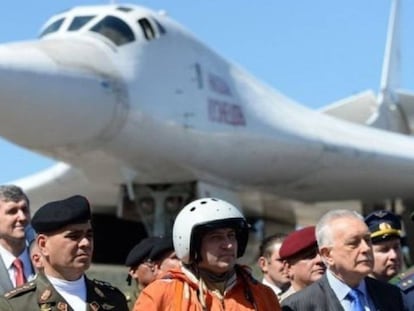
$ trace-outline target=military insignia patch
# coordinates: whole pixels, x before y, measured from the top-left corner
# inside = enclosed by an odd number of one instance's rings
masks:
[[[52,293],[53,292],[49,289],[47,289],[40,295],[40,299],[41,303],[43,301],[45,301],[51,297]]]
[[[107,304],[108,303],[104,303],[103,305],[102,303],[102,308],[105,310],[111,310],[115,308],[115,306]]]
[[[102,298],[105,297],[104,293],[97,287],[94,288],[94,289],[97,295],[98,295]]]
[[[384,223],[380,223],[379,225],[379,229],[382,230],[387,230],[392,229],[391,225],[389,223],[385,222]]]
[[[57,305],[57,309],[61,311],[66,311],[68,310],[68,306],[67,303],[62,302],[58,302]]]
[[[40,310],[43,311],[51,311],[52,309],[51,304],[47,303],[42,303],[44,304],[40,304]]]
[[[378,211],[375,211],[373,214],[380,218],[381,218],[387,215],[387,212],[382,210]]]
[[[100,309],[100,305],[98,303],[94,301],[95,302],[91,302],[90,305],[91,309],[94,311],[96,311]]]

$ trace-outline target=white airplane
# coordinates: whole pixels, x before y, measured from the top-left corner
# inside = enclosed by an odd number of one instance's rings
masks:
[[[199,196],[218,196],[243,206],[248,215],[279,220],[284,217],[276,206],[270,207],[255,198],[269,195],[304,202],[352,200],[371,203],[400,199],[407,204],[414,198],[414,142],[412,136],[414,121],[414,94],[398,89],[399,44],[398,40],[399,0],[393,0],[380,91],[378,95],[371,91],[363,92],[344,99],[318,111],[304,107],[263,83],[238,66],[220,56],[166,14],[136,5],[116,4],[77,7],[52,16],[43,27],[39,39],[0,45],[0,135],[14,143],[60,161],[49,169],[13,182],[23,187],[31,199],[34,208],[48,201],[79,193],[87,195],[96,211],[143,221],[148,233],[157,234],[168,231],[175,214],[185,202]]]

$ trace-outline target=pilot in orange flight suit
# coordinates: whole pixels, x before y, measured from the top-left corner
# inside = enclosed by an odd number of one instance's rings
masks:
[[[227,202],[213,198],[204,198],[192,202],[185,206],[176,217],[173,228],[173,240],[176,253],[183,263],[179,269],[171,270],[162,278],[155,281],[146,287],[140,294],[134,307],[134,311],[162,310],[177,311],[227,310],[240,311],[247,310],[274,311],[281,310],[277,297],[270,288],[253,278],[248,268],[235,263],[238,257],[243,255],[246,247],[248,236],[248,225],[244,217],[237,208]]]

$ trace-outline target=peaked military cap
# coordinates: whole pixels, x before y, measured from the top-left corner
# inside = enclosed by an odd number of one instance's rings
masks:
[[[400,220],[397,215],[389,211],[385,210],[379,210],[371,213],[365,217],[365,222],[369,228],[371,234],[371,238],[373,243],[393,238],[401,238],[401,224]]]
[[[280,254],[281,259],[286,259],[295,257],[305,253],[308,251],[317,247],[317,244],[315,232],[315,226],[308,226],[301,229],[295,231],[289,234],[284,240],[279,251],[279,256]]]
[[[137,244],[133,247],[127,256],[125,263],[126,266],[131,267],[138,265],[147,260],[152,259],[150,256],[152,250],[153,250],[154,246],[161,242],[163,238],[159,237],[148,237],[143,239]]]
[[[171,252],[174,251],[173,241],[171,236],[167,236],[160,239],[160,241],[155,244],[151,251],[149,255],[149,259],[153,260],[157,260],[162,258],[167,252]]]
[[[38,233],[49,233],[64,227],[65,225],[84,223],[91,219],[91,214],[89,202],[86,198],[80,195],[76,195],[65,199],[47,203],[37,210],[32,219],[31,224],[34,230]]]

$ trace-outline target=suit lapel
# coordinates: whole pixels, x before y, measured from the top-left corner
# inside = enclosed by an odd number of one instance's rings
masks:
[[[327,277],[325,273],[318,282],[319,282],[322,290],[322,292],[325,297],[326,305],[326,309],[324,310],[344,310],[339,300],[333,290],[329,284]]]
[[[1,295],[13,289],[13,285],[11,281],[6,267],[0,255],[0,293]]]
[[[369,277],[366,277],[365,280],[367,290],[369,297],[373,303],[375,307],[375,310],[387,310],[392,309],[392,303],[388,308],[390,298],[389,297],[388,293],[384,292],[380,287],[376,285],[376,282],[380,282]]]

